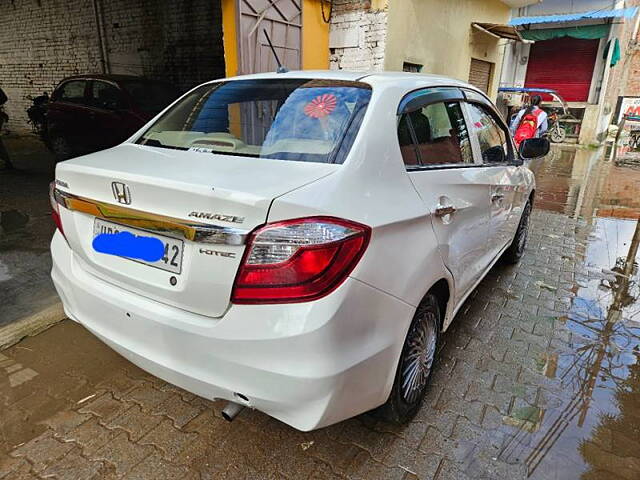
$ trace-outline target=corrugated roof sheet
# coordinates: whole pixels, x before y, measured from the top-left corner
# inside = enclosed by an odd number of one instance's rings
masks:
[[[531,24],[550,23],[569,22],[581,20],[619,18],[632,18],[638,13],[639,7],[628,7],[630,8],[603,10],[597,10],[580,13],[542,16],[521,17],[517,17],[510,20],[509,25],[516,26]]]

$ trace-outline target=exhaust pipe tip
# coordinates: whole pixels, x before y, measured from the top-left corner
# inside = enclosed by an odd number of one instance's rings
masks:
[[[234,420],[237,415],[245,408],[244,406],[233,402],[228,402],[222,411],[222,417],[226,420],[230,422]]]

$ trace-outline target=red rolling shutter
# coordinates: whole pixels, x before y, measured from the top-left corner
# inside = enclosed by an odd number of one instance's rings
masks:
[[[566,101],[587,102],[599,44],[599,40],[588,40],[565,37],[551,40],[539,41],[532,45],[530,53],[525,83],[525,87],[534,87],[555,89]]]

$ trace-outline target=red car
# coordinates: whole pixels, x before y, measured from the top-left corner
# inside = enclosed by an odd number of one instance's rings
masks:
[[[55,155],[58,161],[115,146],[128,138],[170,103],[177,98],[179,92],[174,86],[168,83],[135,76],[117,75],[81,75],[67,78],[60,82],[53,93],[47,109],[45,141]]]

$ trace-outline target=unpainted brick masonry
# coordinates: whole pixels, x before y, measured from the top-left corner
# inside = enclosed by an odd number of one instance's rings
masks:
[[[623,94],[626,96],[640,96],[640,32],[634,41],[629,47],[629,51],[631,56],[627,80],[626,88]]]
[[[0,0],[0,85],[10,99],[4,107],[11,118],[7,126],[11,131],[19,131],[28,127],[26,109],[31,103],[27,97],[50,93],[59,81],[70,75],[102,72],[99,24],[102,28],[108,68],[111,73],[142,75],[167,80],[184,90],[208,80],[224,76],[224,53],[222,43],[221,8],[219,1],[207,0],[95,0],[99,12],[96,17],[93,0]]]
[[[371,1],[334,0],[333,5],[330,40],[330,66],[331,70],[374,71],[383,70],[384,66],[385,45],[387,30],[388,7],[381,9],[371,8]]]

